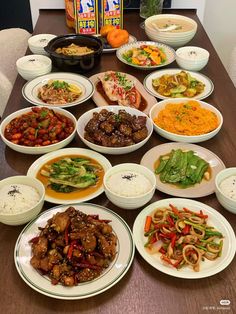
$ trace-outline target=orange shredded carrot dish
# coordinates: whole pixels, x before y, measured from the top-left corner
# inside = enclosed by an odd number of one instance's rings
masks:
[[[161,128],[169,132],[182,135],[187,135],[189,136],[206,134],[212,131],[218,127],[219,121],[217,115],[213,112],[207,109],[201,107],[199,103],[194,100],[189,101],[181,103],[170,103],[166,105],[164,109],[159,112],[158,116],[154,118],[154,123]]]

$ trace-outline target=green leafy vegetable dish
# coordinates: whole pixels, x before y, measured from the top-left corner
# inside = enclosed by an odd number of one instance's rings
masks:
[[[183,151],[180,149],[172,150],[169,154],[161,156],[160,157],[157,162],[157,165],[155,169],[155,174],[159,175],[160,181],[163,183],[168,183],[176,185],[182,188],[187,188],[201,182],[203,179],[210,180],[211,172],[209,164],[204,160],[195,154],[192,150],[187,151]]]
[[[104,174],[104,171],[101,165],[94,160],[84,157],[63,157],[46,164],[42,167],[39,173],[39,178],[47,187],[56,192],[65,193],[69,193],[78,190],[83,190],[89,187],[97,185],[98,181],[102,182],[102,178]]]

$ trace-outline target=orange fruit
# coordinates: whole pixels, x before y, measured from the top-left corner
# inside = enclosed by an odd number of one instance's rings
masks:
[[[114,29],[109,32],[107,36],[107,41],[113,48],[117,48],[127,43],[128,43],[129,39],[129,34],[126,30],[120,29]]]
[[[117,29],[115,28],[116,27],[110,24],[106,25],[105,25],[101,27],[100,32],[100,33],[102,37],[106,37],[110,31]]]

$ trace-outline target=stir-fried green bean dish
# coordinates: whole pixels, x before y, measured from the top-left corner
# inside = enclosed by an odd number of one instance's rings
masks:
[[[45,165],[44,169],[41,169],[40,174],[48,178],[49,184],[52,190],[59,192],[68,193],[78,189],[83,189],[96,184],[98,177],[97,172],[103,168],[99,164],[95,164],[94,162],[89,159],[85,158],[71,157],[65,157],[49,165]]]
[[[193,150],[187,151],[183,151],[180,149],[176,149],[178,150],[173,150],[168,154],[159,157],[159,163],[155,170],[155,174],[159,175],[161,182],[175,184],[183,188],[186,188],[202,181],[203,177],[207,180],[210,180],[209,164],[204,160],[195,154]]]

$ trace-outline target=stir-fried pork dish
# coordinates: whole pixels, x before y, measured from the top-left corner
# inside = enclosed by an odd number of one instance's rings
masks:
[[[102,146],[111,147],[120,147],[129,146],[140,142],[145,139],[148,135],[148,130],[146,126],[146,116],[138,116],[132,115],[128,113],[124,110],[119,110],[118,115],[112,112],[105,109],[103,109],[99,112],[93,113],[93,118],[89,120],[89,121],[85,127],[85,131],[84,138],[91,142]]]

